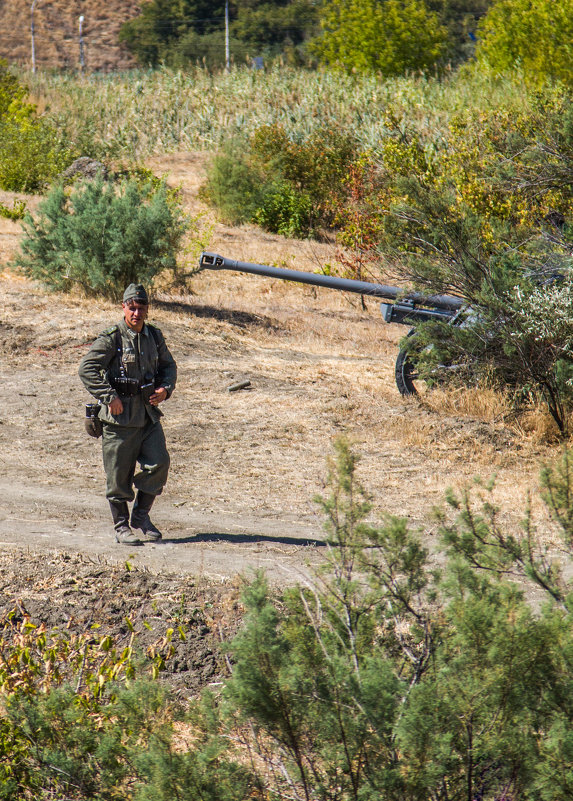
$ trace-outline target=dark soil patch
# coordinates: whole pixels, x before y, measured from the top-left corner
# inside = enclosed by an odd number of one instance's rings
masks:
[[[167,660],[162,678],[185,697],[197,694],[203,687],[221,680],[227,672],[222,644],[230,639],[239,626],[241,615],[238,586],[220,585],[200,581],[188,576],[160,575],[131,568],[128,562],[121,568],[96,563],[78,555],[55,554],[50,558],[33,558],[30,552],[6,552],[0,555],[0,620],[12,612],[15,621],[27,617],[35,625],[44,624],[49,632],[59,632],[69,636],[87,633],[98,639],[110,635],[119,651],[129,643],[132,627],[137,632],[136,647],[142,655],[167,650],[166,633],[169,628],[175,630],[171,640],[174,650]]]

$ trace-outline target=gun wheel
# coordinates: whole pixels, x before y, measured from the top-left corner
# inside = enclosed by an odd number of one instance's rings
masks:
[[[415,383],[419,378],[419,372],[410,358],[411,348],[400,350],[397,357],[395,367],[395,378],[398,389],[401,395],[406,396],[419,394]],[[412,337],[415,333],[415,329],[411,329],[407,336]]]
[[[405,350],[400,350],[396,361],[395,372],[395,378],[398,389],[401,395],[406,396],[419,394],[416,388],[415,381],[419,378],[419,374],[409,357],[409,352]]]
[[[443,364],[436,365],[427,376],[421,377],[412,356],[420,352],[414,340],[411,346],[399,351],[395,367],[395,379],[400,394],[404,396],[410,396],[419,394],[430,388],[442,385],[452,371],[459,370],[461,365]],[[415,328],[406,335],[410,337],[415,335]]]

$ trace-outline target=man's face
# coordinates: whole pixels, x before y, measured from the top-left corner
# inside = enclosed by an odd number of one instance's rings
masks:
[[[142,330],[146,318],[148,313],[148,305],[142,304],[134,300],[130,300],[122,303],[125,322],[130,329],[138,333]]]

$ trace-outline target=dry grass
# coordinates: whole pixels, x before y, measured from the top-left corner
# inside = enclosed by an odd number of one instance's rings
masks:
[[[485,422],[498,422],[504,419],[511,411],[511,405],[507,396],[502,392],[487,388],[460,387],[450,390],[443,390],[438,388],[424,395],[424,403],[433,411],[441,414],[475,418]]]
[[[548,412],[546,408],[539,406],[539,407],[529,410],[516,417],[513,426],[520,437],[536,446],[550,444],[555,444],[562,443],[563,441],[555,421]],[[569,422],[570,431],[573,423],[571,419]]]

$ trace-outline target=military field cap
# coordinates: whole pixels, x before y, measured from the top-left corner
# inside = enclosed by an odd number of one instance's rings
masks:
[[[144,286],[140,284],[135,284],[131,283],[126,289],[123,295],[123,302],[126,302],[130,300],[134,300],[141,304],[148,305],[149,301],[147,293]]]

